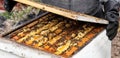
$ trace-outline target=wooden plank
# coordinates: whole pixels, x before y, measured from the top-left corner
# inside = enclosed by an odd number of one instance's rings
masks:
[[[79,13],[72,11],[61,8],[49,5],[41,3],[34,2],[29,0],[13,0],[24,4],[25,4],[38,8],[43,10],[57,14],[71,19],[76,20],[89,22],[96,23],[104,24],[108,24],[108,21],[100,18],[98,18],[84,14]]]

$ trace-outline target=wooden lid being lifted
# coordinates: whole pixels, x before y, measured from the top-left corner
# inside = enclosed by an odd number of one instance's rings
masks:
[[[74,20],[82,21],[95,23],[106,24],[108,24],[108,21],[103,19],[94,17],[89,15],[79,13],[65,9],[53,6],[41,3],[34,2],[29,0],[13,0],[24,4],[25,4],[38,8],[46,11],[60,15]]]

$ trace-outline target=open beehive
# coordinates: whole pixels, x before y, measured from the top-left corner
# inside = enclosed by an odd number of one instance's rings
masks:
[[[81,50],[84,46],[94,39],[94,37],[98,35],[105,27],[106,26],[102,24],[108,24],[108,21],[91,16],[79,13],[78,13],[64,9],[48,5],[44,4],[40,4],[33,2],[32,2],[28,0],[16,0],[14,1],[20,2],[25,4],[30,5],[35,7],[46,11],[50,12],[52,13],[46,13],[43,15],[42,15],[35,19],[30,21],[30,22],[24,24],[18,28],[15,29],[5,34],[2,35],[4,36],[9,35],[10,39],[11,40],[24,45],[35,48],[39,50],[41,50],[57,55],[62,56],[67,58],[72,56],[73,55],[77,52]],[[99,24],[94,24],[96,23],[101,23]],[[92,22],[93,23],[88,23],[88,22]],[[53,14],[54,13],[56,14]],[[83,22],[84,21],[86,22]]]
[[[51,13],[47,13],[34,20],[15,30],[11,33],[9,35],[11,40],[12,40],[18,43],[25,45],[41,50],[57,55],[65,57],[69,57],[73,55],[75,53],[80,50],[87,44],[98,34],[103,30],[105,26],[100,24],[96,24],[83,22],[78,21],[70,20],[67,18],[57,15]]]

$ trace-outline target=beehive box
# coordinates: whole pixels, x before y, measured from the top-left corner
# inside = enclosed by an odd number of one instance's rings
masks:
[[[36,49],[45,51],[59,56],[66,57],[70,57],[74,55],[75,53],[79,51],[86,45],[91,41],[92,41],[94,37],[100,33],[105,27],[104,25],[100,24],[96,24],[84,22],[76,21],[67,19],[69,18],[61,17],[61,16],[50,13],[48,13],[44,15],[39,18],[36,19],[32,21],[31,22],[24,25],[20,28],[17,29],[11,33],[10,34],[9,36],[11,40],[24,45],[35,48]]]
[[[85,54],[84,52],[80,53],[79,53],[81,50],[83,51],[87,44],[89,44],[93,39],[94,41],[95,37],[105,29],[105,25],[99,24],[90,23],[77,21],[75,20],[70,20],[69,18],[72,17],[73,19],[75,14],[75,19],[76,19],[76,14],[77,13],[73,13],[73,17],[71,16],[68,18],[64,18],[67,16],[64,17],[50,13],[47,13],[47,14],[36,19],[32,21],[31,22],[24,25],[20,28],[15,30],[12,32],[10,32],[9,39],[13,41],[21,44],[26,46],[33,47],[29,49],[30,48],[25,48],[29,50],[25,50],[24,51],[24,46],[19,45],[21,46],[20,47],[16,47],[14,46],[18,44],[8,45],[12,48],[7,48],[6,50],[5,46],[9,46],[5,44],[2,45],[6,45],[1,48],[1,49],[6,51],[11,52],[20,56],[28,58],[33,58],[42,57],[42,56],[37,54],[39,54],[38,50],[39,51],[43,51],[56,55],[55,58],[62,57],[67,58],[71,57],[76,58],[83,57],[84,54],[87,55],[91,53],[92,52]],[[86,19],[87,17],[87,19],[91,17],[92,20],[93,18],[93,22],[102,23],[103,19],[102,21],[100,20],[97,21],[98,18],[93,17],[89,16],[85,17],[86,15],[85,16],[81,15],[81,16],[77,18],[78,19],[82,19],[84,22],[84,18]],[[72,13],[67,12],[63,12],[67,14],[72,14]],[[49,54],[47,54],[43,56],[45,57],[46,56],[49,56]],[[34,49],[37,49],[38,51],[33,51]],[[107,22],[108,21],[103,22],[106,24]],[[60,13],[58,13],[62,15],[64,14]],[[73,56],[77,54],[78,52],[77,56]],[[94,56],[96,55],[93,52]],[[107,39],[103,39],[106,40],[107,42]],[[86,51],[88,52],[87,48]],[[108,50],[106,53],[109,52]],[[58,11],[60,10],[58,9],[57,9]],[[97,38],[97,39],[101,40],[98,38]],[[52,56],[48,57],[51,58],[51,57]],[[110,41],[108,44],[109,45]],[[33,53],[28,53],[31,52]],[[27,55],[30,54],[32,55]],[[38,56],[33,56],[36,55]],[[89,19],[88,21],[90,21]],[[97,49],[96,51],[98,51]],[[54,58],[53,56],[52,58]],[[10,50],[11,49],[13,50]],[[19,50],[21,51],[18,51]],[[79,55],[81,56],[78,56]]]

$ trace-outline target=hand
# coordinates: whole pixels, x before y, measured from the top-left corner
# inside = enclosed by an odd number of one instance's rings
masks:
[[[117,33],[117,31],[119,26],[118,17],[119,19],[119,14],[116,12],[107,12],[106,14],[106,18],[109,22],[109,23],[106,29],[107,29],[107,35],[111,41],[112,40],[113,40]]]
[[[11,12],[11,11],[16,4],[18,2],[16,2],[12,0],[4,0],[4,7],[6,11]]]

